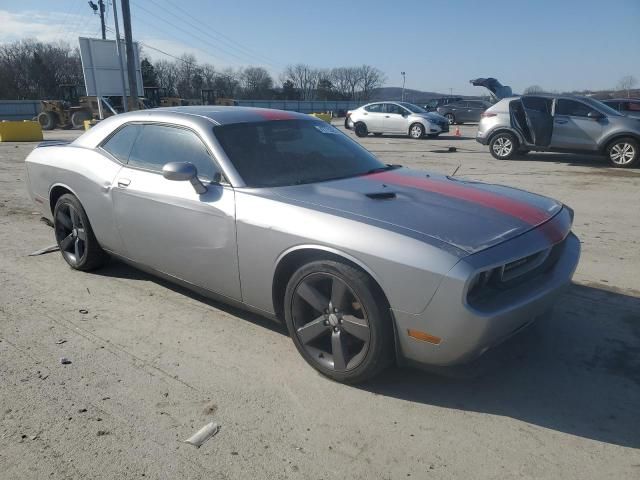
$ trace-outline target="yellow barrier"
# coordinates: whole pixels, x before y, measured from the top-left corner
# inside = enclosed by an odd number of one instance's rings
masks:
[[[0,122],[0,142],[26,142],[39,141],[43,140],[43,134],[39,122],[26,120],[24,121],[4,121]]]
[[[312,113],[310,115],[315,117],[328,123],[331,123],[332,116],[328,113]]]
[[[90,129],[92,127],[98,123],[98,121],[94,119],[90,120],[84,120],[84,129],[85,131]]]

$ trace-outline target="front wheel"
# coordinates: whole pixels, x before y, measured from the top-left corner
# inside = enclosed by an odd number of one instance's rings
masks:
[[[419,123],[415,123],[410,126],[409,133],[410,137],[414,139],[419,139],[423,137],[425,130],[423,125]]]
[[[70,194],[64,194],[57,201],[54,210],[54,229],[56,241],[64,259],[71,267],[77,270],[86,271],[92,270],[101,266],[108,260],[108,256],[98,243],[92,229],[85,211],[78,199]]]
[[[356,136],[361,137],[366,137],[368,134],[368,130],[366,125],[362,122],[357,122],[354,127],[354,129]]]
[[[288,283],[285,295],[285,318],[288,330],[298,351],[309,364],[323,374],[337,381],[351,384],[363,382],[377,374],[393,361],[393,332],[388,307],[381,298],[382,294],[367,274],[349,265],[335,261],[323,260],[308,263],[295,272]]]
[[[492,138],[489,144],[489,150],[493,157],[500,160],[504,160],[512,158],[516,153],[518,149],[518,141],[514,135],[510,133],[505,132],[499,133]]]
[[[632,138],[622,138],[612,142],[607,149],[609,159],[612,166],[618,168],[629,168],[635,165],[638,161],[640,154],[640,150],[638,142]]]
[[[56,127],[56,116],[53,112],[45,111],[38,114],[37,119],[42,129],[47,131],[52,130]]]

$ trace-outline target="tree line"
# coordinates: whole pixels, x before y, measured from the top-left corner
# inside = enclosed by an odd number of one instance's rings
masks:
[[[386,79],[384,73],[375,67],[367,65],[340,67],[325,69],[303,64],[288,65],[276,79],[264,68],[257,66],[219,69],[208,63],[199,63],[193,55],[187,54],[171,60],[152,61],[142,53],[141,67],[144,87],[160,87],[163,95],[189,99],[200,98],[201,89],[212,89],[218,97],[242,99],[327,100],[369,100],[374,90],[382,86]],[[29,39],[0,45],[0,99],[37,99],[60,98],[59,85],[66,84],[85,86],[79,50],[63,42],[50,43]]]

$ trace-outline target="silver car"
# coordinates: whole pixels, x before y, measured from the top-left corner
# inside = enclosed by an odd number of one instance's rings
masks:
[[[484,145],[489,145],[489,151],[496,159],[507,159],[533,151],[550,151],[599,154],[606,155],[613,167],[627,168],[636,165],[640,156],[640,120],[625,116],[599,101],[587,97],[552,95],[527,95],[502,99],[484,112],[477,131],[476,140]]]
[[[385,134],[407,135],[415,139],[419,139],[425,136],[436,137],[442,133],[449,131],[449,123],[446,118],[435,112],[429,112],[418,106],[405,102],[375,102],[363,106],[355,110],[348,112],[345,124],[346,128],[353,128],[356,135],[360,137],[364,137],[371,133],[377,136]]]
[[[26,160],[29,194],[52,224],[63,259],[74,269],[86,271],[101,267],[111,256],[205,295],[286,323],[293,342],[307,362],[325,375],[342,382],[362,382],[393,362],[450,365],[471,360],[532,322],[547,311],[562,288],[570,282],[579,258],[579,241],[571,232],[573,211],[555,200],[507,187],[477,183],[385,164],[334,127],[307,115],[263,109],[212,106],[157,109],[118,115],[103,121],[70,144],[42,144]]]

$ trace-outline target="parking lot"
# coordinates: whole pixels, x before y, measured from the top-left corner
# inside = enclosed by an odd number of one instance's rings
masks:
[[[39,219],[25,192],[24,159],[36,144],[0,142],[0,478],[294,478],[315,479],[348,478],[536,479],[639,478],[640,472],[640,169],[615,170],[599,157],[531,153],[523,160],[497,161],[474,139],[475,125],[462,125],[461,135],[419,140],[388,136],[357,139],[386,162],[521,188],[557,198],[575,209],[574,231],[582,241],[582,258],[574,279],[549,316],[474,363],[447,373],[392,368],[374,381],[358,387],[344,386],[321,376],[301,359],[283,327],[263,318],[221,305],[116,262],[91,274],[71,270],[57,252],[33,257],[29,253],[54,244],[52,229]],[[211,420],[222,426],[219,433],[199,449],[181,442]],[[81,132],[59,130],[45,133],[47,139],[73,139]],[[72,362],[62,366],[61,356]]]

